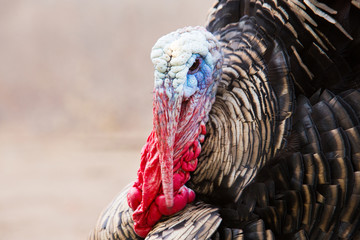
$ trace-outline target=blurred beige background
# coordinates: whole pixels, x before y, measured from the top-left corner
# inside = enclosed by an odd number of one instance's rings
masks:
[[[150,57],[151,47],[160,36],[184,26],[204,24],[208,10],[214,1],[209,0],[150,0],[14,0],[10,1],[0,0],[0,208],[0,239],[67,239],[86,239],[100,212],[125,185],[135,178],[141,149],[152,126],[152,96],[153,72]]]

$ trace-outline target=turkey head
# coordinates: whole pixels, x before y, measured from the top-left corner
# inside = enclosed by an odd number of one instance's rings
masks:
[[[128,204],[134,211],[133,217],[135,232],[143,238],[159,220],[164,215],[171,215],[183,209],[187,203],[192,202],[195,197],[195,193],[184,185],[190,178],[190,173],[196,169],[197,161],[206,132],[205,125],[208,119],[208,114],[215,99],[216,87],[221,75],[221,69],[223,58],[220,46],[216,38],[203,27],[187,27],[171,33],[159,39],[152,50],[151,58],[155,68],[155,77],[153,107],[153,129],[141,153],[141,162],[136,181],[128,193]]]

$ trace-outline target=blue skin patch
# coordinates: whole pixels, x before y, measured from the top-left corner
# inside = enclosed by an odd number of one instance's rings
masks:
[[[184,85],[184,94],[185,98],[187,98],[193,95],[196,91],[203,92],[208,86],[211,80],[212,75],[212,69],[210,65],[206,63],[203,58],[198,55],[200,54],[194,54],[192,58],[191,58],[189,62],[193,62],[194,65],[199,64],[195,69],[190,69],[194,67],[195,66],[190,67],[187,75],[187,79]]]

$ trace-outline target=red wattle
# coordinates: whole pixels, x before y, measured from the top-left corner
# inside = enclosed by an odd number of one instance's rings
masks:
[[[179,171],[178,173],[174,174],[173,184],[174,190],[175,191],[177,191],[189,180],[190,176],[189,172]]]
[[[151,227],[139,227],[138,228],[137,223],[135,223],[134,226],[135,231],[137,235],[143,238],[145,238],[147,234],[151,231]]]
[[[130,187],[128,194],[127,193],[127,198],[128,204],[131,209],[135,209],[140,205],[142,198],[142,192],[136,187],[132,187],[131,189]]]
[[[169,216],[167,215],[171,215],[183,209],[186,205],[186,204],[190,202],[189,195],[189,191],[193,192],[193,191],[185,186],[183,186],[177,193],[174,197],[174,206],[171,208],[167,208],[165,202],[165,197],[164,195],[160,195],[160,196],[156,198],[156,203],[158,206],[159,211],[164,215]]]
[[[127,196],[128,204],[134,211],[133,216],[135,232],[141,237],[145,238],[154,225],[160,220],[163,215],[171,215],[183,209],[187,204],[195,200],[195,193],[184,185],[190,178],[190,172],[195,170],[197,165],[197,158],[201,150],[201,146],[198,140],[186,143],[182,151],[173,161],[173,179],[174,203],[171,208],[167,208],[161,182],[161,175],[159,157],[157,146],[157,141],[154,129],[148,138],[141,154],[141,162],[136,181],[133,186],[129,191]],[[200,133],[204,128],[199,128]],[[197,134],[196,139],[199,138]]]
[[[191,172],[195,170],[197,165],[197,159],[193,159],[192,161],[186,162],[184,161],[182,164],[182,168],[183,170]]]

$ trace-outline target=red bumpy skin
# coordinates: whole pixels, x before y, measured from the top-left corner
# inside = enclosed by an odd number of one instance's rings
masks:
[[[185,184],[190,178],[190,171],[195,171],[197,164],[197,158],[201,150],[200,142],[196,140],[191,143],[186,144],[185,148],[178,159],[174,159],[173,172],[173,179],[174,199],[173,205],[170,209],[166,205],[165,197],[163,191],[161,181],[161,172],[159,160],[159,154],[157,148],[157,139],[154,131],[152,131],[141,153],[141,163],[140,168],[138,171],[138,177],[132,188],[128,191],[128,204],[134,211],[133,217],[135,230],[138,235],[142,237],[145,237],[151,229],[160,219],[164,215],[171,215],[183,209],[186,205],[195,199],[195,193],[190,189],[185,186]],[[202,134],[205,134],[205,127],[202,127]]]

